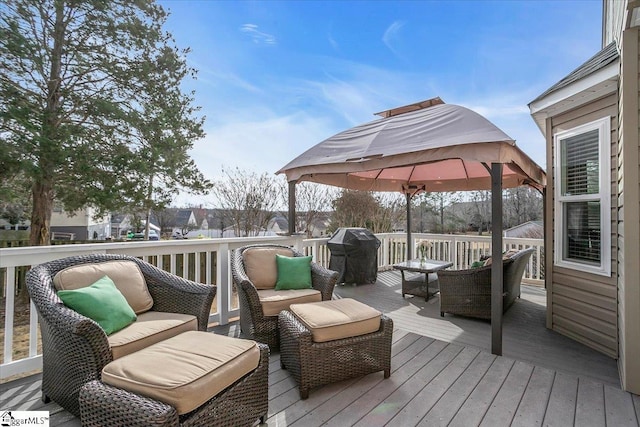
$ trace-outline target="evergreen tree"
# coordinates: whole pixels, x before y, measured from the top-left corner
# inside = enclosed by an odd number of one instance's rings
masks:
[[[0,154],[0,163],[8,164],[22,175],[30,190],[32,203],[30,240],[32,244],[48,244],[52,207],[55,199],[67,211],[74,211],[88,205],[97,206],[99,214],[126,206],[152,206],[151,199],[161,203],[179,186],[202,193],[209,185],[185,154],[195,139],[202,136],[201,120],[193,117],[192,99],[180,93],[179,85],[182,79],[193,73],[185,65],[184,52],[176,48],[170,35],[161,29],[168,14],[151,0],[8,0],[0,10]]]

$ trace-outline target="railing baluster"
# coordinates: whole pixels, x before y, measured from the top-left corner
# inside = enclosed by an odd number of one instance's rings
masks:
[[[4,358],[4,363],[8,363],[12,361],[13,351],[13,334],[14,330],[13,325],[14,321],[15,299],[15,287],[16,267],[8,267],[6,270],[6,292],[5,296],[6,300],[5,305],[5,313]]]

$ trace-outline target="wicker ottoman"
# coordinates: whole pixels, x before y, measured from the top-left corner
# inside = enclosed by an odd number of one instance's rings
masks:
[[[292,304],[289,311],[283,311],[279,314],[280,348],[280,358],[282,367],[290,371],[298,385],[302,399],[306,399],[311,388],[383,370],[385,379],[390,376],[390,364],[393,324],[392,320],[371,307],[349,298],[304,304]]]
[[[102,372],[102,381],[95,380],[84,385],[79,394],[80,415],[82,426],[251,426],[259,419],[263,422],[268,410],[268,364],[269,350],[268,345],[192,330],[117,359],[105,366]]]

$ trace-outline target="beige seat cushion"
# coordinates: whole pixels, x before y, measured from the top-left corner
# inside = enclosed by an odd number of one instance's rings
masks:
[[[197,317],[191,315],[151,311],[139,314],[137,320],[133,323],[123,329],[112,334],[107,337],[112,352],[112,356],[114,360],[164,340],[175,336],[187,331],[198,331]]]
[[[71,290],[89,286],[101,278],[106,275],[113,281],[118,290],[122,293],[129,304],[136,314],[142,313],[150,309],[153,305],[153,300],[148,290],[144,277],[137,264],[132,261],[124,260],[116,260],[97,263],[91,263],[74,266],[69,267],[57,273],[53,278],[54,285],[57,290]]]
[[[197,408],[239,379],[257,368],[260,357],[259,349],[254,341],[228,337],[205,332],[193,331],[184,333],[113,361],[105,366],[102,371],[102,381],[107,384],[158,400],[174,407],[179,414],[185,414]]]
[[[381,312],[350,298],[333,300],[307,304],[295,304],[290,306],[290,311],[312,332],[314,342],[324,342],[367,334],[379,331]]]
[[[294,255],[292,249],[282,248],[263,248],[257,247],[245,250],[242,255],[246,274],[257,289],[274,289],[277,279],[277,273],[276,254],[290,257]]]
[[[520,251],[516,249],[512,249],[502,254],[504,255],[503,256],[503,261],[509,260],[512,257]],[[492,257],[490,257],[485,260],[484,265],[484,266],[488,266],[492,265]]]
[[[268,290],[258,290],[258,294],[262,308],[264,316],[276,316],[283,310],[288,310],[291,304],[298,304],[323,301],[320,291],[313,289],[289,290],[280,290],[278,291],[270,289]]]

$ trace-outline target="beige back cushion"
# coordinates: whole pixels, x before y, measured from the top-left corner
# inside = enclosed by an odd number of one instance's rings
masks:
[[[54,285],[57,290],[67,290],[76,289],[89,286],[104,276],[108,276],[123,295],[136,314],[139,314],[149,310],[153,305],[153,300],[148,290],[144,277],[137,264],[132,261],[124,260],[115,260],[98,263],[90,263],[69,267],[57,273],[53,278]]]
[[[257,289],[274,289],[277,279],[277,273],[276,254],[290,257],[293,256],[293,250],[285,248],[270,248],[252,248],[248,249],[243,252],[243,258],[246,274]]]

